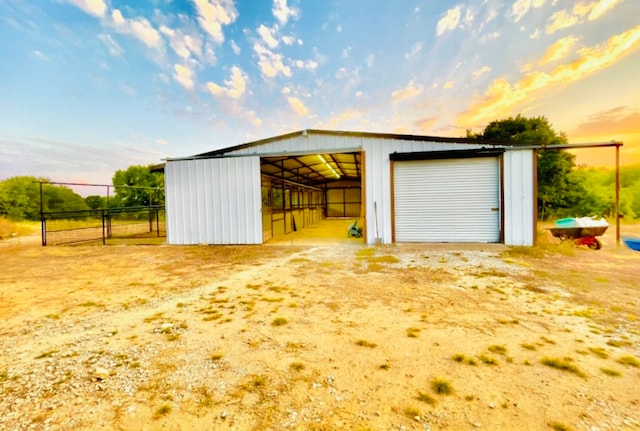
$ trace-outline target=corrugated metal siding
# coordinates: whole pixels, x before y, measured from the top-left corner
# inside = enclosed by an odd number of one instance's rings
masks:
[[[532,246],[534,239],[535,217],[534,194],[535,186],[533,182],[534,162],[535,152],[531,150],[514,150],[505,152],[504,157],[504,239],[505,245],[524,246]]]
[[[165,168],[167,219],[167,243],[172,244],[262,244],[261,196],[260,181],[260,162],[259,157],[234,158],[169,161]]]
[[[499,201],[499,167],[497,158],[473,158],[471,159],[455,159],[396,162],[394,167],[395,238],[397,242],[498,242],[500,230]]]

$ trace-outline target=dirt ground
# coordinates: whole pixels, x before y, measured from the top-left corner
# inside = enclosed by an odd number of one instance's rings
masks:
[[[640,253],[615,245],[614,229],[607,231],[602,251],[557,244],[543,233],[539,248],[514,248],[492,245],[408,245],[367,247],[356,239],[323,240],[319,228],[263,246],[229,247],[117,246],[40,247],[38,237],[0,240],[0,429],[13,430],[343,430],[640,430]],[[640,236],[640,225],[623,225],[623,234]]]

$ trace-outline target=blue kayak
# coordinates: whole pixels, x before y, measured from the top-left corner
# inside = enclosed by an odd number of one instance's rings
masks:
[[[623,242],[631,249],[636,251],[640,251],[640,238],[635,238],[625,237],[624,239],[623,237]]]

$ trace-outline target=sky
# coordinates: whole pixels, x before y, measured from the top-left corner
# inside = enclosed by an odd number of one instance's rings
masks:
[[[517,115],[547,117],[555,131],[566,133],[570,143],[622,141],[621,164],[640,164],[640,1],[632,0],[155,0],[0,0],[0,179],[31,174],[54,181],[109,184],[115,171],[129,166],[161,163],[164,158],[188,156],[308,128],[457,137],[465,136],[467,131],[481,132],[489,122]],[[612,166],[615,152],[610,148],[575,152],[579,165]]]

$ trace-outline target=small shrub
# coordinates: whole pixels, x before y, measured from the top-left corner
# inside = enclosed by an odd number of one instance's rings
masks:
[[[485,364],[488,365],[499,365],[499,361],[496,359],[490,356],[482,354],[482,355],[479,356],[480,361]]]
[[[419,391],[416,397],[416,399],[422,402],[424,402],[430,405],[435,405],[437,402],[437,400],[429,394],[425,392]]]
[[[172,407],[168,404],[164,404],[157,409],[154,414],[154,418],[157,419],[168,414],[172,411]]]
[[[303,363],[299,362],[294,362],[290,364],[290,369],[294,371],[301,371],[305,369],[305,365]]]
[[[379,369],[388,370],[391,368],[391,364],[388,362],[382,363],[384,364],[379,365]]]
[[[421,414],[420,410],[414,407],[408,407],[404,409],[404,412],[405,416],[411,419],[415,420],[419,420],[421,415]]]
[[[465,356],[467,355],[461,354],[454,354],[451,359],[455,361],[455,362],[464,363],[468,365],[477,365],[477,362],[472,358]]]
[[[373,348],[377,347],[377,344],[375,343],[370,342],[366,340],[359,340],[355,342],[356,345],[369,348]]]
[[[412,338],[417,338],[420,332],[420,330],[419,328],[411,327],[407,329],[407,337]]]
[[[621,375],[622,374],[618,371],[613,369],[607,368],[601,368],[601,371],[605,374],[612,377],[620,377]]]
[[[571,358],[554,358],[544,357],[541,361],[542,364],[547,366],[572,373],[584,378],[586,376],[581,370],[571,363]]]
[[[217,352],[215,352],[211,354],[210,359],[212,361],[218,361],[222,359],[223,355],[224,354]]]
[[[617,359],[617,362],[621,364],[626,365],[633,367],[638,368],[640,367],[640,361],[636,358],[633,356],[627,355],[629,356],[624,356]]]
[[[603,359],[605,359],[609,357],[609,355],[604,348],[596,347],[590,347],[588,350],[595,355]]]
[[[537,350],[536,346],[532,344],[527,343],[523,343],[522,345],[521,343],[521,347],[527,350],[533,351]]]
[[[541,338],[545,343],[554,345],[555,344],[557,343],[555,341],[544,336],[541,337]]]
[[[272,325],[275,326],[282,326],[288,323],[288,321],[286,318],[282,317],[277,317],[272,321]]]
[[[633,344],[632,343],[626,340],[608,340],[606,344],[610,346],[617,347],[629,346]]]
[[[488,346],[488,350],[493,353],[495,354],[499,354],[504,355],[507,353],[507,349],[505,346],[501,345],[493,345],[489,347]]]
[[[454,393],[453,389],[449,382],[443,379],[436,378],[432,380],[431,385],[432,390],[437,394],[442,395],[450,395]]]
[[[571,428],[559,422],[552,422],[548,424],[550,428],[554,431],[571,431]]]

